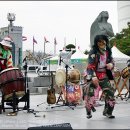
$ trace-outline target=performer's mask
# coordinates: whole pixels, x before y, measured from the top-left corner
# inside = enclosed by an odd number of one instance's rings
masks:
[[[105,49],[106,47],[106,41],[104,40],[99,40],[97,44],[100,50],[101,49]]]

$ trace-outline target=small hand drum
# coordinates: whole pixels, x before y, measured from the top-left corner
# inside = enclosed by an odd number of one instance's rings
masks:
[[[123,78],[128,78],[126,77],[130,76],[130,67],[126,67],[122,70],[121,74]]]
[[[66,80],[66,73],[64,69],[60,68],[61,69],[57,69],[55,77],[56,85],[57,83],[58,87],[60,87],[64,85]]]

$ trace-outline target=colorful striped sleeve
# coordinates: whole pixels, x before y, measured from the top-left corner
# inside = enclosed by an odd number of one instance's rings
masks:
[[[6,62],[7,68],[12,68],[13,67],[12,54],[9,50],[8,52],[7,59],[7,64]]]

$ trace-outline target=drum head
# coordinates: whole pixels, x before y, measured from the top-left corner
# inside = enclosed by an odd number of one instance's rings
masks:
[[[70,69],[68,76],[69,74],[69,81],[72,83],[76,83],[76,84],[80,82],[80,75],[81,77],[80,72],[78,69],[72,69],[71,71]]]
[[[65,84],[66,78],[65,70],[61,69],[58,69],[56,72],[55,79],[56,83],[58,86],[59,87],[63,86]]]
[[[1,74],[8,71],[13,70],[19,70],[19,68],[9,68],[7,69],[6,69],[0,72],[0,74]]]

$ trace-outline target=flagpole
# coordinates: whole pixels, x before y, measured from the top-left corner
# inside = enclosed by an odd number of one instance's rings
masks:
[[[33,57],[34,55],[34,42],[33,44]]]
[[[76,47],[76,37],[75,39],[75,49]]]
[[[56,55],[56,44],[57,46],[56,36],[54,39],[54,55]]]
[[[64,48],[66,51],[66,37],[64,37]]]
[[[56,53],[56,44],[54,44],[54,56]]]
[[[44,58],[45,56],[45,40],[44,42]]]
[[[34,41],[33,43],[33,65],[34,63]]]
[[[38,44],[37,43],[37,42],[34,37],[33,35],[33,65],[34,63],[34,43]]]
[[[44,59],[45,57],[45,43],[46,43],[44,39]],[[44,61],[44,67],[45,65],[45,59]]]

